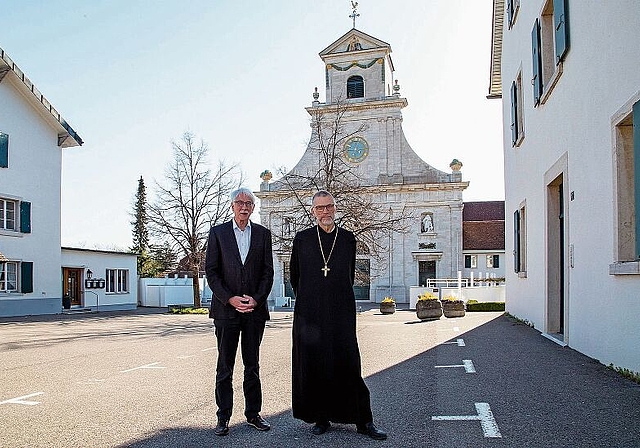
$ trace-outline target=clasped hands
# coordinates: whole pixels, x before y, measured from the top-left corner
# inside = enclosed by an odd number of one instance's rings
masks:
[[[247,295],[241,296],[233,296],[229,299],[228,303],[236,309],[239,313],[245,313],[252,312],[255,307],[256,307],[257,303],[252,297]]]

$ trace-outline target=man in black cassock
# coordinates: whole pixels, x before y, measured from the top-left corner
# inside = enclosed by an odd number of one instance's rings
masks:
[[[387,439],[387,434],[375,427],[370,406],[370,394],[361,374],[361,361],[356,335],[356,315],[353,285],[355,276],[356,242],[353,233],[335,225],[334,219],[336,210],[335,201],[332,195],[326,191],[320,191],[312,198],[312,212],[319,225],[297,233],[294,239],[290,263],[291,281],[296,297],[294,312],[292,365],[293,369],[293,399],[292,408],[294,417],[314,424],[312,432],[318,436],[329,430],[330,422],[341,423],[355,423],[359,432],[377,440]]]

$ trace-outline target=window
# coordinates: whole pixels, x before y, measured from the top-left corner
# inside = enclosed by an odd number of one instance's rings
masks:
[[[569,47],[568,21],[566,4],[567,0],[547,0],[542,12],[541,17],[536,19],[532,30],[532,80],[534,99],[534,106],[543,103],[557,81],[559,76],[562,72],[562,62],[567,54]]]
[[[22,233],[31,233],[31,202],[13,200],[13,199],[0,198],[0,230],[19,231]]]
[[[5,199],[0,199],[0,229],[7,230],[16,230],[16,221],[17,201]]]
[[[616,253],[615,257],[617,262],[628,262],[640,260],[640,100],[638,100],[639,92],[636,96],[635,103],[629,102],[627,106],[622,109],[618,115],[620,117],[615,125],[615,138],[614,165],[615,193],[616,243]]]
[[[296,231],[296,223],[295,219],[296,218],[284,216],[282,222],[282,237],[287,238],[293,237],[295,235]]]
[[[8,168],[8,155],[9,137],[7,133],[0,132],[0,168]]]
[[[522,92],[522,73],[519,72],[516,80],[512,82],[511,89],[511,126],[512,146],[518,146],[522,141],[524,137],[523,103]]]
[[[5,293],[18,292],[18,262],[0,262],[0,293]]]
[[[520,4],[520,0],[506,0],[507,15],[508,21],[508,28],[511,29],[515,23]]]
[[[499,268],[499,255],[487,255],[486,258],[486,264],[487,268]]]
[[[3,261],[5,262],[0,262],[0,294],[5,293],[15,293],[19,292],[24,293],[29,293],[33,292],[33,263],[31,262]]]
[[[106,269],[106,293],[129,293],[129,286],[128,282],[129,272],[127,269]]]
[[[514,259],[514,271],[521,276],[526,276],[526,219],[525,206],[521,205],[519,209],[514,212],[514,239],[513,243],[514,247],[513,251]]]
[[[364,97],[364,82],[362,76],[355,75],[348,78],[347,83],[347,98],[360,98]]]
[[[465,255],[465,268],[469,268],[469,269],[473,268],[477,268],[477,255]]]

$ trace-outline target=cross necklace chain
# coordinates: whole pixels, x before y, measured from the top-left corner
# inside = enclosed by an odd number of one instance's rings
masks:
[[[325,256],[322,243],[320,238],[320,234],[319,230],[320,226],[317,226],[317,231],[319,244],[324,264],[324,267],[320,270],[324,272],[324,277],[327,277],[328,271],[330,271],[330,268],[328,268],[328,263],[331,256],[335,247],[337,239],[338,229],[336,225],[335,227],[336,231],[331,249],[329,253],[328,257],[325,258]]]

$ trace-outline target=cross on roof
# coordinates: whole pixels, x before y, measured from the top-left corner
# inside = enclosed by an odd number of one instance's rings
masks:
[[[358,2],[351,1],[352,7],[352,13],[349,17],[353,19],[353,28],[357,27],[356,26],[356,18],[360,16],[361,15],[357,13]]]

